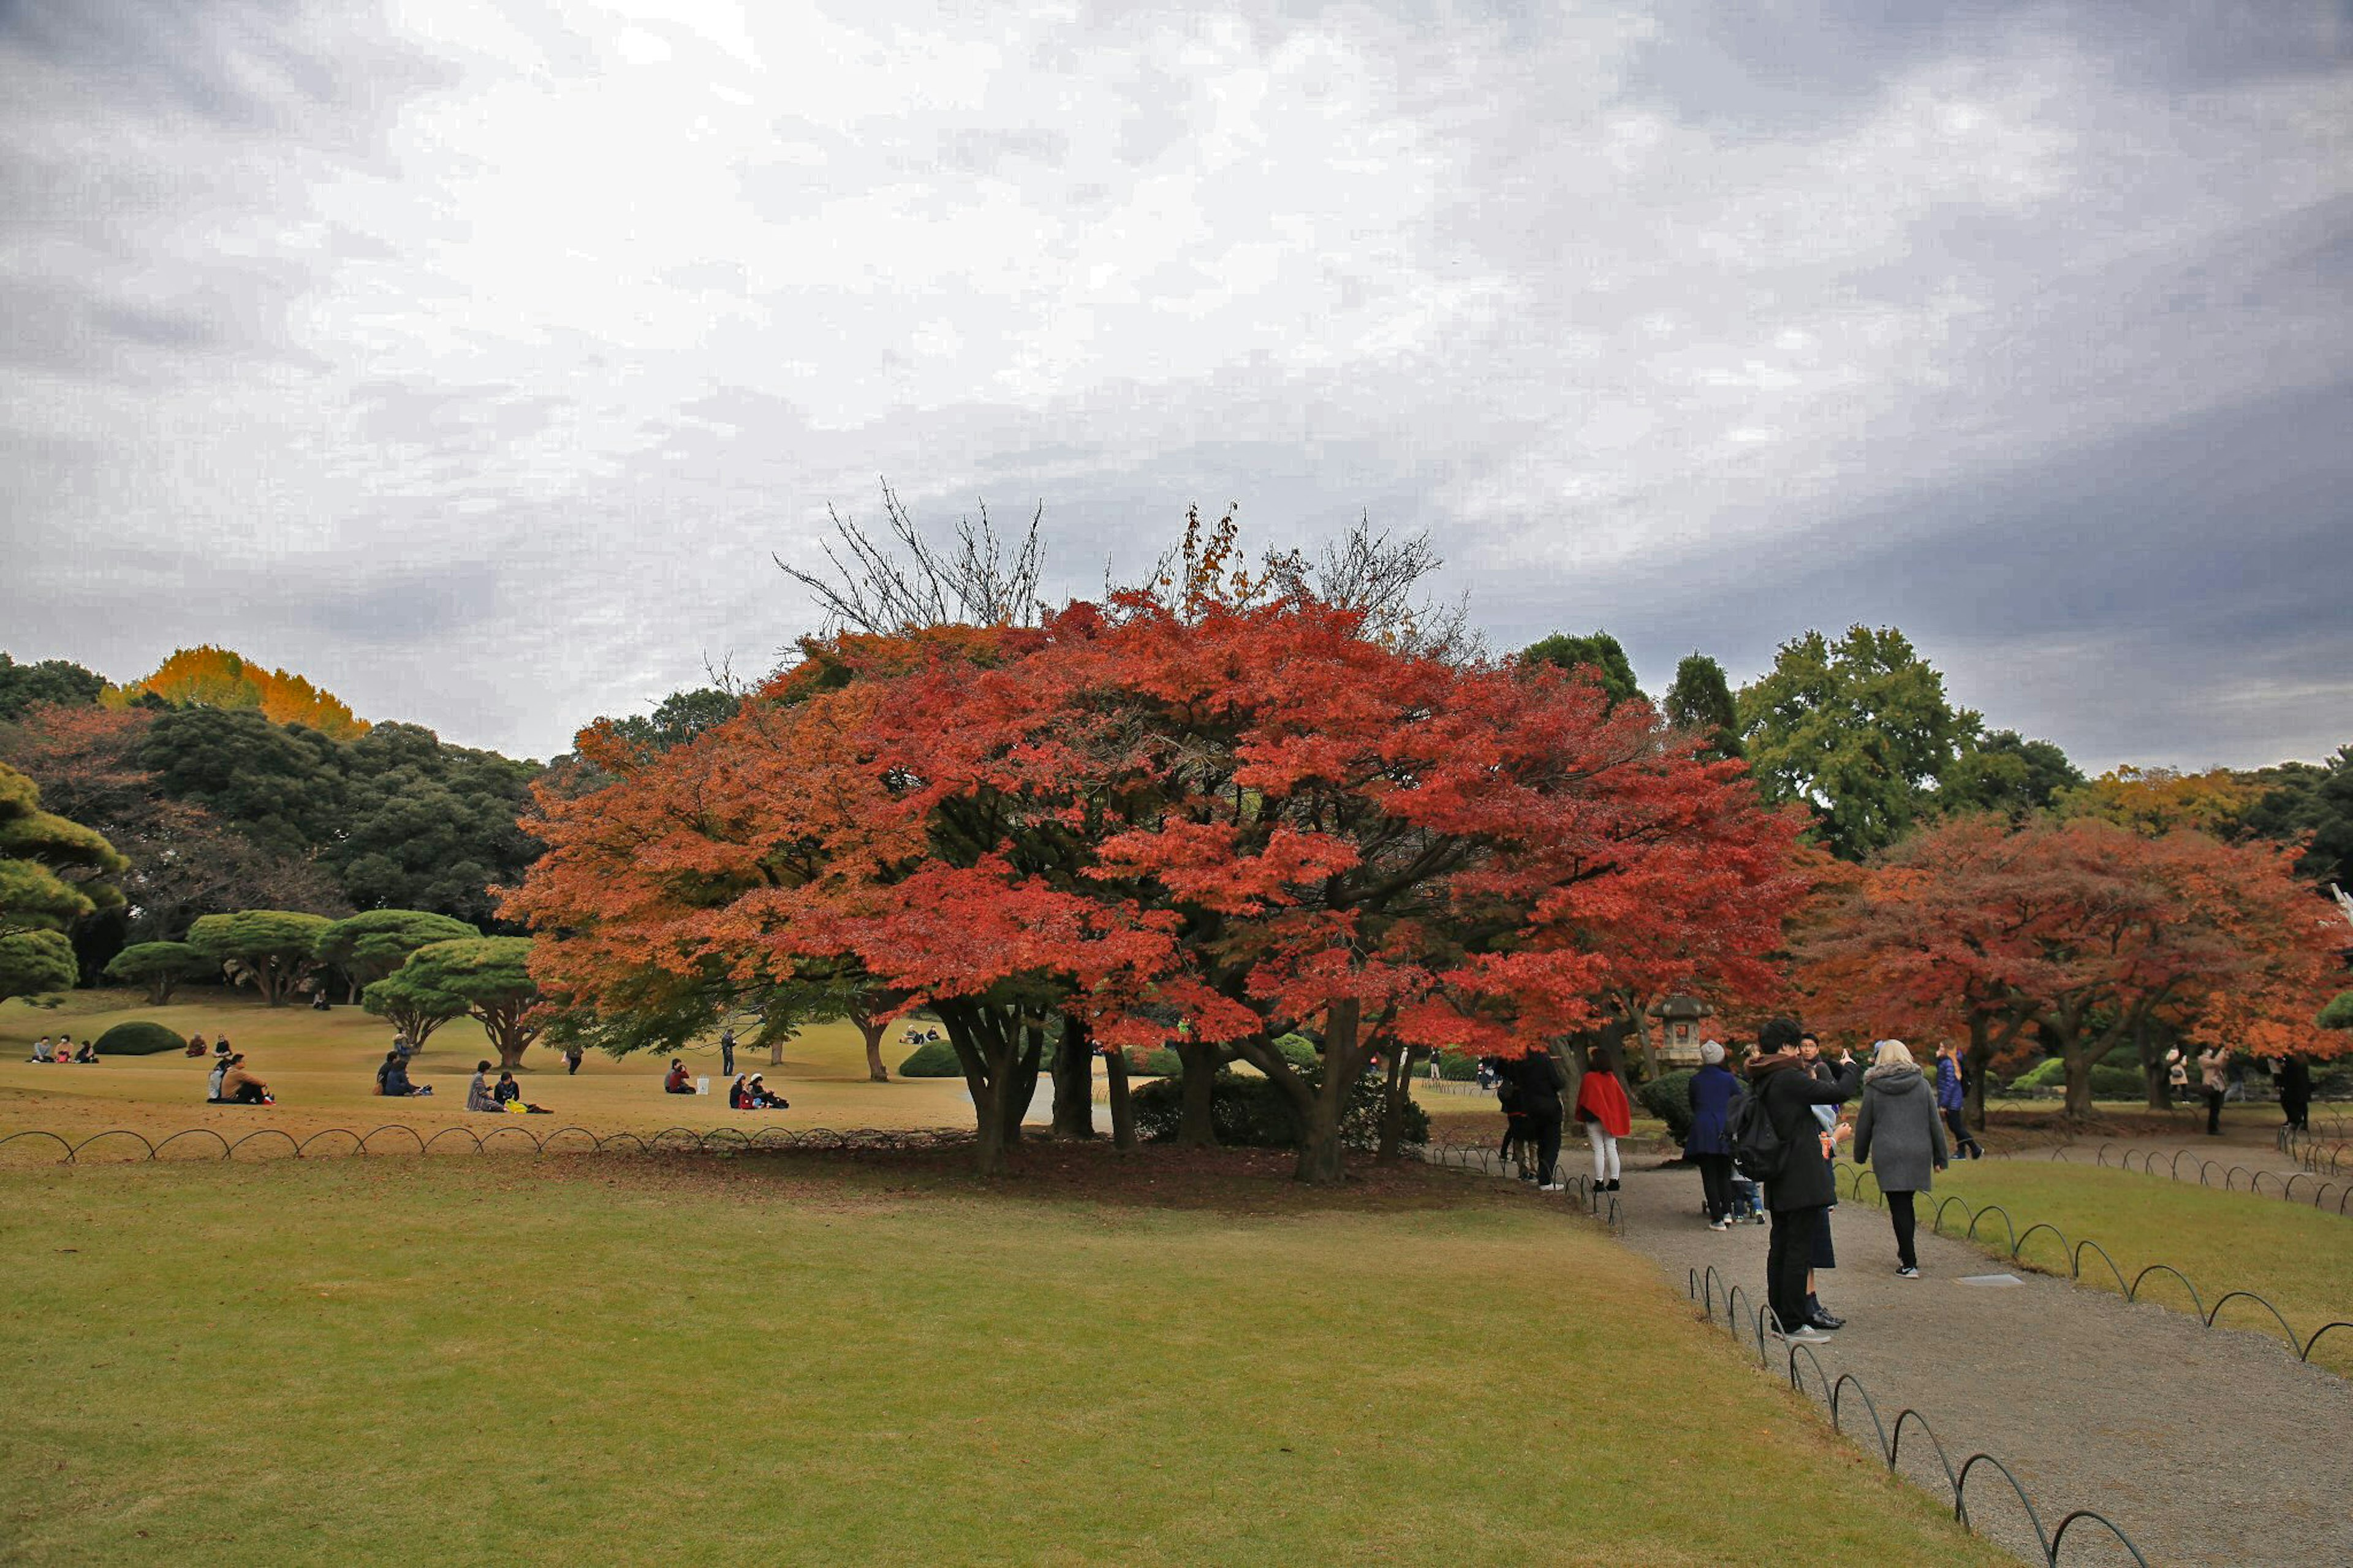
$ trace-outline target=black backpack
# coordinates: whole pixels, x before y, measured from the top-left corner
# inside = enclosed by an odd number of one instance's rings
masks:
[[[1734,1164],[1742,1175],[1753,1181],[1767,1182],[1778,1177],[1787,1163],[1788,1146],[1778,1134],[1765,1106],[1761,1083],[1733,1107],[1726,1123]]]

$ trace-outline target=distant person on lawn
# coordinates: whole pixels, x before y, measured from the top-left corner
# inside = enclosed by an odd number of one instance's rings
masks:
[[[564,1053],[568,1076],[576,1074],[583,1061],[585,1053],[576,1043],[567,1047]]]
[[[37,1038],[32,1050],[31,1061],[37,1063],[51,1063],[54,1059],[52,1044],[49,1037],[45,1035]]]
[[[246,1069],[244,1054],[235,1053],[228,1058],[225,1074],[222,1078],[220,1097],[225,1102],[259,1105],[274,1103],[266,1084]]]
[[[191,1036],[185,1054],[190,1058],[198,1058],[206,1055],[208,1047],[201,1033]]]
[[[2312,1092],[2311,1070],[2300,1054],[2291,1053],[2284,1060],[2277,1070],[2279,1099],[2286,1128],[2291,1130],[2308,1131],[2308,1113]]]
[[[223,1099],[223,1083],[230,1066],[229,1058],[217,1058],[208,1074],[206,1092],[208,1101],[218,1102]]]
[[[2211,1136],[2221,1136],[2221,1115],[2228,1087],[2227,1072],[2229,1062],[2229,1053],[2219,1046],[2199,1055],[2198,1061],[2208,1114],[2207,1133]]]
[[[723,1029],[719,1042],[722,1057],[723,1075],[733,1075],[735,1070],[735,1060],[736,1040],[733,1030],[730,1027]]]
[[[376,1078],[379,1095],[400,1097],[431,1095],[431,1086],[419,1087],[413,1085],[407,1075],[406,1058],[397,1049],[388,1051],[385,1062],[377,1068]]]
[[[492,1090],[494,1100],[502,1110],[511,1103],[521,1099],[520,1088],[511,1070],[501,1070]]]
[[[755,1110],[789,1110],[788,1102],[766,1087],[760,1074],[754,1073],[745,1090],[748,1108]]]
[[[481,1111],[504,1114],[504,1107],[495,1097],[488,1078],[492,1066],[489,1060],[480,1060],[470,1084],[465,1108],[469,1111]]]
[[[694,1088],[682,1060],[674,1058],[665,1078],[663,1088],[666,1094],[693,1094]]]
[[[1702,1065],[1694,1074],[1687,1088],[1687,1100],[1692,1111],[1692,1124],[1683,1152],[1699,1166],[1710,1229],[1725,1231],[1733,1208],[1732,1165],[1728,1122],[1732,1108],[1746,1093],[1738,1079],[1725,1064],[1725,1047],[1711,1039],[1701,1045]]]
[[[728,1092],[728,1103],[731,1110],[740,1110],[750,1109],[745,1078],[742,1075],[737,1075],[730,1086]]]
[[[85,1039],[76,1052],[73,1058],[76,1063],[94,1065],[98,1063],[100,1059],[92,1041]]]
[[[224,1034],[215,1043],[213,1047],[214,1053],[217,1058],[226,1058],[233,1054],[231,1045],[227,1037]]]
[[[1966,1083],[1959,1047],[1947,1041],[1937,1047],[1936,1103],[1951,1134],[1951,1146],[1956,1157],[1983,1158],[1984,1149],[1968,1131],[1966,1120]],[[1858,1145],[1856,1159],[1861,1163],[1862,1152]]]
[[[1873,1066],[1864,1073],[1862,1103],[1854,1126],[1853,1157],[1858,1165],[1869,1163],[1885,1198],[1897,1246],[1900,1278],[1919,1278],[1915,1245],[1915,1194],[1930,1191],[1932,1172],[1946,1169],[1947,1159],[1942,1124],[1917,1065],[1904,1042],[1889,1039],[1877,1042]]]

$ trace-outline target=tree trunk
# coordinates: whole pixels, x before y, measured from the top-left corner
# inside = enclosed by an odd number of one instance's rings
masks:
[[[1401,1047],[1393,1049],[1387,1064],[1377,1159],[1394,1160],[1401,1154],[1407,1107],[1411,1099],[1412,1068],[1418,1053],[1412,1049]]]
[[[784,1063],[783,1051],[784,1037],[780,1035],[770,1039],[768,1067],[781,1067]]]
[[[1105,1056],[1113,1147],[1118,1152],[1132,1152],[1138,1146],[1130,1096],[1129,1068],[1124,1049],[1113,1047]]]
[[[1176,1142],[1181,1148],[1206,1149],[1219,1146],[1214,1122],[1214,1095],[1217,1072],[1220,1065],[1221,1048],[1200,1041],[1180,1041],[1176,1047],[1181,1062],[1181,1116]]]
[[[1007,1032],[1015,1047],[1007,1069],[998,1076],[1000,1117],[1003,1141],[1008,1147],[1022,1143],[1024,1121],[1043,1065],[1044,1018],[1018,1016],[1017,1021],[1008,1026]]]
[[[1639,997],[1629,1002],[1623,1009],[1625,1016],[1630,1022],[1637,1039],[1645,1081],[1654,1080],[1660,1076],[1661,1068],[1648,1025],[1648,1016]]]
[[[175,976],[159,975],[151,980],[148,994],[148,1004],[152,1006],[161,1006],[168,1005],[176,983]]]
[[[2072,1120],[2087,1117],[2091,1110],[2090,1079],[2092,1061],[2089,1050],[2078,1034],[2071,1034],[2063,1043],[2063,1051],[2065,1088],[2064,1115]]]
[[[1361,1005],[1355,998],[1338,998],[1328,1004],[1321,1083],[1308,1110],[1294,1178],[1312,1184],[1336,1184],[1344,1179],[1340,1131],[1342,1112],[1361,1065],[1357,1034]]]
[[[2136,1056],[2144,1074],[2147,1106],[2153,1110],[2163,1111],[2170,1107],[2162,1054],[2159,1029],[2154,1019],[2143,1016],[2135,1028]]]
[[[1052,1131],[1057,1139],[1091,1140],[1095,1134],[1092,1115],[1093,1065],[1095,1057],[1090,1032],[1083,1019],[1066,1013],[1052,1063],[1053,1100]],[[1124,1067],[1125,1057],[1114,1050]]]
[[[881,1051],[881,1045],[888,1027],[888,1021],[861,1016],[854,1016],[853,1020],[863,1039],[870,1081],[882,1083],[891,1081]]]
[[[1011,1073],[1020,1033],[1000,1016],[1005,1011],[973,1003],[942,1004],[937,1011],[957,1056],[976,1110],[976,1172],[986,1178],[1004,1175],[1007,1166],[1004,1120],[1000,1110],[1001,1087]]]

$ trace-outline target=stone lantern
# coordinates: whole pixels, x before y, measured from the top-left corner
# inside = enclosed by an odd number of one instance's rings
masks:
[[[1672,1068],[1696,1068],[1701,1064],[1701,1020],[1712,1016],[1715,1009],[1702,1000],[1688,996],[1672,994],[1649,1009],[1651,1016],[1660,1021],[1661,1044],[1657,1053],[1662,1066]]]

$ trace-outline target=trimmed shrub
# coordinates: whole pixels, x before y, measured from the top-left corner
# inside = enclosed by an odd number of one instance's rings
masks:
[[[1290,1033],[1278,1037],[1273,1043],[1275,1049],[1294,1071],[1309,1076],[1320,1074],[1322,1058],[1316,1045],[1305,1037],[1295,1033]]]
[[[1134,1070],[1143,1075],[1164,1078],[1180,1078],[1183,1070],[1181,1058],[1174,1047],[1165,1046],[1150,1052]]]
[[[962,1078],[963,1068],[952,1043],[944,1039],[923,1043],[896,1069],[902,1078]]]
[[[100,1057],[153,1055],[184,1050],[187,1043],[186,1037],[162,1025],[148,1021],[132,1021],[114,1026],[98,1038],[96,1048]]]
[[[2316,1026],[2326,1029],[2353,1029],[2353,988],[2337,994],[2320,1011],[2316,1019]]]
[[[2102,1062],[2092,1068],[2090,1086],[2094,1098],[2104,1100],[2135,1099],[2146,1095],[2144,1076],[2137,1067],[2119,1067]],[[2045,1090],[2063,1094],[2066,1086],[2065,1065],[2061,1058],[2049,1058],[2012,1082],[2012,1089]]]
[[[1689,1085],[1695,1074],[1690,1068],[1668,1072],[1636,1088],[1636,1099],[1644,1110],[1665,1123],[1670,1138],[1680,1147],[1692,1131],[1693,1119],[1687,1097]]]
[[[1219,1142],[1228,1147],[1294,1148],[1302,1142],[1301,1128],[1289,1099],[1271,1079],[1220,1070],[1214,1080],[1210,1120]],[[1182,1081],[1170,1077],[1140,1086],[1133,1092],[1132,1102],[1139,1138],[1151,1142],[1173,1141],[1182,1120]],[[1370,1152],[1378,1146],[1383,1086],[1380,1078],[1368,1073],[1359,1079],[1342,1110],[1340,1135],[1343,1147],[1356,1152]],[[1421,1107],[1409,1101],[1405,1108],[1404,1142],[1411,1146],[1428,1142],[1429,1117]]]

